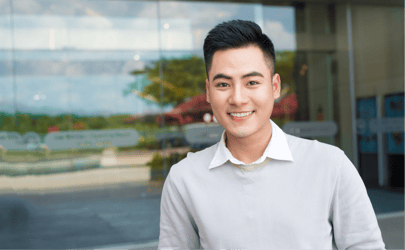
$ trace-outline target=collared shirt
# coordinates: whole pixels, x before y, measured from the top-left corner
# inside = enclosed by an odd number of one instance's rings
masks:
[[[161,205],[159,248],[203,248],[218,249],[222,248],[257,249],[330,249],[334,248],[379,249],[385,248],[375,214],[363,183],[356,169],[341,149],[334,146],[285,134],[271,119],[272,137],[263,155],[257,161],[247,165],[233,157],[225,144],[225,133],[219,143],[196,153],[188,153],[187,157],[172,167],[163,187]]]

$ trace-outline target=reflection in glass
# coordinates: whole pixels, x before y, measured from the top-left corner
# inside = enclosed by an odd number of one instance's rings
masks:
[[[92,247],[134,241],[143,241],[156,238],[156,231],[150,230],[143,236],[135,232],[142,226],[139,222],[142,215],[142,203],[129,215],[135,223],[127,226],[123,221],[111,218],[128,210],[124,204],[113,201],[117,197],[125,197],[137,201],[147,196],[158,194],[161,186],[150,186],[150,169],[146,164],[152,159],[152,153],[138,149],[156,148],[154,139],[158,129],[154,113],[160,112],[159,104],[149,103],[133,93],[124,95],[127,85],[135,81],[131,71],[140,70],[158,59],[156,4],[151,2],[99,1],[62,2],[45,0],[20,0],[6,1],[0,0],[0,122],[0,190],[15,200],[6,201],[0,196],[0,206],[10,207],[14,203],[21,216],[14,221],[3,221],[5,217],[0,217],[0,248],[54,248],[62,246],[67,248]],[[152,114],[150,118],[135,121],[128,118],[141,114]],[[157,204],[153,198],[145,208],[149,213]],[[144,226],[157,225],[157,219],[150,219]],[[9,3],[13,4],[13,28],[11,23]],[[16,115],[12,101],[16,97],[17,103]],[[98,212],[85,213],[91,206]],[[11,68],[13,62],[15,66],[15,74],[13,79]],[[14,33],[14,42],[10,41],[12,29]],[[172,48],[179,49],[179,45],[174,42]],[[43,239],[42,235],[49,235],[49,239]],[[8,212],[2,207],[2,213]],[[18,92],[13,93],[13,86]]]
[[[10,28],[11,26],[11,21],[10,14],[6,13],[0,13],[0,37],[3,39],[0,39],[0,48],[1,50],[5,49],[9,49],[8,50],[12,48],[12,43],[11,34],[12,32]],[[1,9],[1,5],[0,7]]]
[[[167,40],[162,36],[162,48],[167,48],[171,50],[169,45],[173,46],[173,41],[180,42],[182,43],[182,39],[186,43],[185,50],[191,50],[199,53],[202,52],[203,42],[209,30],[213,28],[216,25],[227,20],[238,19],[250,20],[255,21],[255,13],[254,8],[257,4],[216,3],[183,2],[176,2],[164,1],[160,3],[161,22],[163,26],[163,30],[162,34],[167,34],[167,38],[173,37]],[[174,40],[181,29],[186,29],[189,33],[186,35],[182,35],[180,39]],[[171,23],[171,20],[176,20],[176,23]],[[164,24],[168,24],[166,29],[164,29]]]
[[[295,23],[295,12],[293,7],[281,7],[267,6],[263,8],[263,23],[262,27],[265,34],[269,36],[273,43],[276,51],[276,60],[275,71],[280,75],[281,81],[281,89],[280,98],[276,99],[271,119],[281,127],[285,124],[297,120],[299,105],[296,90],[296,82],[293,77],[293,73],[295,65],[296,50]]]
[[[11,114],[15,113],[13,98],[14,98],[13,89],[14,83],[13,85],[12,64],[12,53],[9,51],[3,51],[5,52],[0,51],[0,112]]]

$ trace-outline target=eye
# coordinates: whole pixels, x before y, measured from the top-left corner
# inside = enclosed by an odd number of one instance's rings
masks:
[[[227,87],[228,84],[226,83],[220,83],[215,86],[217,87]]]
[[[259,84],[259,83],[255,81],[251,81],[247,84],[251,85],[255,85]]]

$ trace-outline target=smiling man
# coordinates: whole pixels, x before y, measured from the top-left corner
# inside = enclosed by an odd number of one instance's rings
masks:
[[[270,140],[272,133],[272,127],[269,119],[273,110],[274,102],[280,95],[280,76],[271,72],[274,64],[269,57],[266,62],[261,48],[257,46],[247,46],[235,49],[220,50],[214,53],[211,64],[209,74],[209,79],[206,80],[207,95],[207,100],[211,105],[214,114],[217,120],[226,130],[226,139],[227,147],[234,157],[247,164],[254,162],[262,156]]]
[[[374,212],[364,185],[357,171],[344,152],[336,147],[313,140],[306,140],[286,134],[270,119],[275,101],[280,96],[281,78],[275,71],[275,56],[273,44],[255,22],[235,20],[220,24],[210,31],[204,42],[204,54],[208,79],[206,81],[207,99],[217,120],[225,129],[220,142],[202,151],[188,154],[186,158],[171,168],[162,192],[160,226],[159,248],[188,248],[299,249],[385,249]]]

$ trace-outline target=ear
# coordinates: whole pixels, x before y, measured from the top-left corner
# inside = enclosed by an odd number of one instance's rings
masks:
[[[204,80],[206,81],[206,100],[208,103],[212,103],[210,101],[210,96],[209,87],[210,83],[209,83],[208,79]]]
[[[280,97],[281,83],[280,75],[276,73],[275,73],[273,77],[272,82],[273,97],[274,99],[278,99]]]

